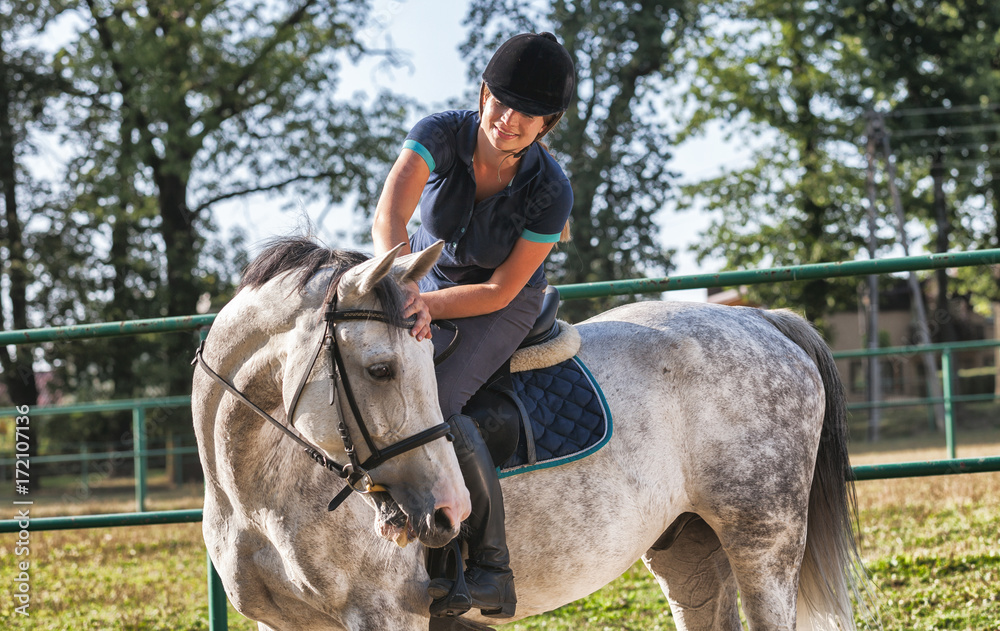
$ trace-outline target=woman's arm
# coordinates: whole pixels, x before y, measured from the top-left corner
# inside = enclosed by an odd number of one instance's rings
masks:
[[[386,180],[375,211],[372,230],[375,254],[380,255],[401,243],[405,244],[399,254],[410,253],[407,225],[416,208],[430,173],[427,163],[416,152],[404,148],[394,164]],[[404,303],[403,318],[416,314],[416,321],[410,332],[418,341],[431,338],[431,316],[415,282],[403,288],[407,293]]]
[[[507,306],[525,286],[538,267],[542,264],[554,245],[553,243],[538,243],[520,238],[505,261],[495,269],[490,279],[483,283],[468,285],[461,285],[425,293],[421,295],[428,307],[431,318],[457,318],[481,315],[497,311]]]
[[[400,243],[406,243],[400,254],[410,253],[407,225],[415,210],[430,174],[427,164],[421,156],[409,149],[403,149],[393,166],[387,178],[378,202],[373,221],[372,234],[376,255],[384,253]]]

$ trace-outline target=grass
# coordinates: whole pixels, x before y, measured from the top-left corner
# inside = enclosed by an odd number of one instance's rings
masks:
[[[892,631],[949,629],[977,631],[1000,631],[1000,473],[861,482],[857,484],[863,554],[876,587],[884,629]],[[202,630],[208,628],[204,549],[199,524],[31,533],[31,617],[17,615],[6,597],[0,610],[0,629]],[[663,595],[639,562],[619,579],[587,598],[538,617],[500,627],[505,631],[663,631],[675,629]],[[131,486],[112,477],[87,501],[64,505],[56,489],[48,488],[31,515],[131,511]],[[927,435],[870,445],[852,444],[854,464],[932,459],[944,457],[943,436]],[[163,479],[151,477],[153,509],[188,508],[200,505],[195,486],[168,492]],[[994,430],[959,434],[959,458],[1000,454],[1000,432]],[[16,575],[13,535],[4,535],[0,542],[0,573],[5,579]],[[229,629],[256,629],[255,625],[230,609]]]
[[[31,546],[31,614],[27,619],[7,607],[0,611],[0,629],[95,630],[195,631],[208,629],[206,574],[206,559],[200,524],[179,525],[32,533]],[[14,570],[8,563],[14,555],[6,539],[0,549],[0,569],[4,576],[11,576]],[[256,630],[256,624],[244,619],[230,608],[230,629]]]
[[[979,631],[999,631],[1000,625],[1000,473],[862,482],[857,485],[861,525],[861,542],[868,569],[880,591],[882,615],[886,629],[925,631],[944,629]],[[895,441],[896,450],[888,454],[871,445],[855,445],[852,450],[854,464],[936,459],[946,457],[941,437],[923,437]],[[995,429],[959,434],[957,457],[1000,456],[1000,434]]]

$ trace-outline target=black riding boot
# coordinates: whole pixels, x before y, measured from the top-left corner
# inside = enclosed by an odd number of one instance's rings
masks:
[[[466,415],[453,415],[448,421],[452,428],[455,449],[464,478],[471,497],[471,514],[467,521],[469,529],[468,538],[469,556],[465,579],[473,607],[479,608],[484,616],[499,618],[511,617],[515,614],[516,600],[513,575],[509,567],[509,555],[506,542],[502,493],[495,467],[487,447],[474,421]],[[434,599],[445,598],[452,585],[452,581],[437,579],[430,583],[429,592]]]

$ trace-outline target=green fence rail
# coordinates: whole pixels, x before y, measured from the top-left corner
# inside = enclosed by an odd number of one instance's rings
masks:
[[[0,345],[5,345],[62,341],[157,333],[165,333],[186,331],[208,326],[214,321],[215,314],[174,317],[92,324],[76,325],[25,330],[0,332]]]
[[[1000,265],[1000,249],[952,253],[741,271],[558,286],[564,300],[617,295],[631,295],[713,287],[721,287],[981,265]],[[204,315],[0,332],[0,345],[29,344],[115,336],[190,331],[211,325],[216,315]],[[202,509],[149,512],[142,511],[144,500],[137,489],[137,506],[141,509],[135,513],[65,517],[33,518],[28,521],[0,520],[0,533],[15,533],[23,530],[38,531],[201,522]],[[853,468],[855,479],[862,480],[1000,471],[1000,457],[991,457],[859,466]],[[137,475],[142,475],[141,487],[145,485],[145,457],[151,453],[145,446],[145,413],[147,409],[165,406],[164,400],[154,403],[133,400],[80,404],[74,406],[32,407],[31,416],[132,409],[135,447],[131,452],[136,459]],[[209,624],[212,631],[227,630],[227,602],[220,578],[208,559]],[[958,348],[951,344],[949,348],[903,347],[874,351],[883,355],[937,351],[947,354]],[[169,405],[188,405],[188,397],[173,397]],[[16,409],[0,409],[0,416],[14,416]],[[957,400],[948,389],[941,401]]]
[[[134,467],[136,512],[145,512],[148,488],[147,479],[147,464],[149,455],[158,455],[160,450],[148,450],[146,446],[148,438],[146,424],[147,410],[169,407],[184,407],[190,405],[190,396],[173,396],[147,399],[125,399],[112,401],[80,403],[62,406],[40,406],[31,408],[31,417],[130,410],[132,414],[132,449],[125,451],[105,452],[105,454],[89,454],[50,456],[34,456],[31,461],[36,464],[70,460],[87,461],[100,459],[103,455],[125,457],[132,456]],[[0,408],[0,418],[17,416],[16,408]],[[178,453],[185,448],[166,450],[170,453]],[[0,464],[7,464],[12,458],[1,460]],[[191,448],[191,453],[196,453],[196,448]]]
[[[875,465],[859,465],[852,468],[856,481],[896,478],[994,472],[1000,471],[1000,457],[983,457],[979,458],[971,458],[879,464]]]
[[[950,253],[835,263],[825,263],[754,270],[656,278],[563,285],[558,287],[563,299],[589,298],[613,295],[630,295],[683,290],[820,279],[824,278],[879,274],[945,268],[1000,264],[1000,248],[971,252]]]
[[[668,277],[562,285],[557,286],[564,300],[620,295],[634,295],[681,290],[807,280],[834,277],[841,277],[970,266],[1000,264],[1000,248],[981,251],[950,253],[847,262],[818,264]],[[208,326],[214,321],[215,314],[84,325],[77,325],[16,331],[0,332],[0,345],[34,343],[113,336],[186,331]]]
[[[954,413],[954,403],[994,401],[1000,398],[997,394],[967,395],[955,395],[952,377],[952,369],[954,354],[960,352],[1000,347],[1000,340],[977,340],[971,341],[932,344],[921,346],[906,346],[833,352],[833,358],[838,359],[865,357],[909,356],[931,352],[941,354],[941,370],[942,396],[917,399],[905,399],[882,401],[870,401],[863,403],[855,403],[848,405],[848,410],[928,405],[942,405],[944,409],[944,422],[947,454],[949,459],[956,459],[956,433]]]
[[[194,523],[202,521],[203,515],[202,509],[190,509],[139,513],[126,513],[38,518],[31,518],[28,531],[47,531],[98,528],[140,526],[163,524]],[[996,472],[1000,470],[1000,456],[995,457],[967,458],[949,460],[919,461],[871,465],[857,465],[852,468],[854,480],[861,481],[896,478]],[[0,533],[16,533],[23,529],[17,519],[0,521]]]

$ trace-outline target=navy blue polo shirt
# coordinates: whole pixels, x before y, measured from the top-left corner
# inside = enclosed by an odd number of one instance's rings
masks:
[[[556,243],[572,209],[573,194],[567,177],[549,153],[535,142],[522,158],[518,171],[508,186],[498,193],[479,202],[475,201],[476,185],[472,162],[480,120],[478,111],[449,111],[429,116],[417,123],[407,136],[403,146],[417,153],[425,160],[431,173],[419,203],[421,224],[411,238],[411,250],[424,250],[440,238],[447,243],[434,269],[420,283],[422,291],[487,281],[495,270],[509,255],[518,239],[547,243]],[[529,281],[529,285],[540,286],[545,284],[543,266],[539,266]]]

